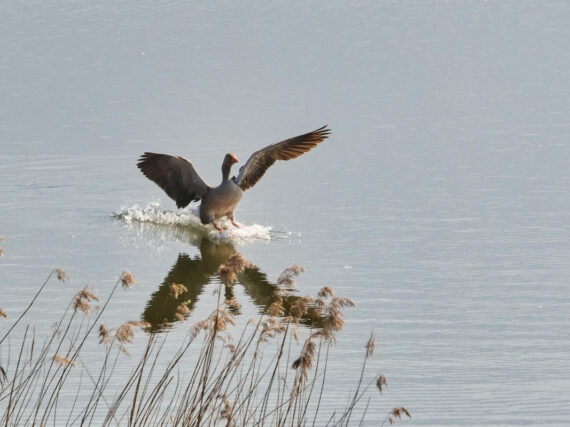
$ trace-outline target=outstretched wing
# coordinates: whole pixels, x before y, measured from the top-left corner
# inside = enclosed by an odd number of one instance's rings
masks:
[[[309,151],[328,137],[330,131],[326,125],[317,130],[276,143],[268,146],[252,154],[245,164],[241,167],[238,175],[234,180],[244,191],[255,185],[271,165],[277,160],[289,160],[297,157]]]
[[[195,201],[201,199],[208,191],[209,187],[197,173],[191,163],[182,157],[163,154],[145,152],[138,161],[137,166],[147,178],[153,181],[158,185],[175,201],[178,208],[186,207],[191,201]]]

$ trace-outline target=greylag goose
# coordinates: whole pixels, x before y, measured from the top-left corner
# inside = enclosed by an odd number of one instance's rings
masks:
[[[144,175],[159,186],[175,201],[178,208],[186,207],[190,202],[201,200],[199,211],[200,219],[203,224],[212,224],[219,232],[224,231],[215,221],[220,218],[226,216],[235,227],[239,227],[234,218],[234,210],[241,198],[244,191],[254,186],[276,160],[289,160],[297,157],[312,149],[328,137],[330,131],[326,125],[317,130],[270,145],[253,153],[244,165],[240,168],[237,176],[230,178],[230,172],[233,165],[239,161],[233,153],[226,154],[222,164],[222,182],[216,187],[212,187],[206,184],[196,171],[191,163],[183,157],[146,152],[140,157],[137,165]]]

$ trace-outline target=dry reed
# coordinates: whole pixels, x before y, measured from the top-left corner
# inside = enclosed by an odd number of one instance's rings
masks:
[[[239,253],[235,253],[226,260],[218,269],[218,274],[222,283],[226,286],[230,286],[234,285],[237,281],[238,275],[242,272],[247,268],[253,265],[248,261]]]
[[[14,365],[0,366],[0,422],[5,425],[35,424],[162,425],[309,425],[328,418],[330,425],[348,426],[358,403],[362,401],[369,386],[375,384],[381,392],[387,381],[383,375],[374,377],[368,385],[363,385],[364,369],[375,350],[375,339],[372,333],[366,345],[361,375],[349,405],[344,412],[325,417],[318,414],[327,376],[328,351],[344,324],[344,309],[355,305],[351,300],[336,296],[330,287],[322,288],[316,297],[299,298],[285,311],[282,298],[275,300],[261,317],[247,323],[242,332],[235,334],[235,309],[239,306],[233,298],[223,299],[222,292],[218,292],[218,305],[207,318],[192,325],[185,339],[172,355],[161,351],[169,333],[153,334],[149,323],[129,320],[116,328],[115,333],[99,321],[118,286],[129,288],[136,283],[132,274],[124,272],[94,318],[76,315],[78,311],[88,314],[93,313],[92,303],[99,300],[92,287],[87,286],[78,292],[44,344],[38,346],[33,328],[25,328]],[[132,356],[132,370],[118,390],[110,385],[121,353],[130,354],[125,345],[135,342],[135,327],[147,330],[147,342],[142,355],[138,359]],[[99,369],[85,365],[81,360],[81,352],[87,339],[91,336],[106,346],[96,347],[103,352]],[[284,292],[295,284],[291,278],[303,271],[302,267],[294,266],[281,274],[280,286]],[[309,330],[300,325],[300,319],[312,310],[320,316],[322,327]],[[222,266],[236,276],[249,264],[241,256],[232,258]],[[72,370],[85,380],[79,382],[74,404],[63,404],[75,383],[69,381]],[[411,414],[405,407],[399,406],[392,409],[383,421],[391,423]],[[309,333],[297,358],[292,355],[292,341],[299,341],[302,332]],[[179,320],[186,320],[190,313],[187,301],[177,306],[176,314]],[[169,296],[177,298],[187,290],[184,286],[172,283]],[[55,269],[40,289],[39,294],[53,273],[62,280]],[[367,403],[361,411],[364,421],[368,407]]]
[[[75,365],[77,364],[73,361],[63,356],[59,355],[56,354],[53,358],[54,360],[55,361],[61,365],[69,365],[73,367],[77,366]]]
[[[381,394],[383,391],[383,387],[387,387],[387,381],[384,375],[380,374],[382,375],[379,375],[376,381],[376,385],[378,389],[380,392]]]
[[[178,299],[179,296],[187,292],[189,290],[183,284],[179,284],[173,283],[169,286],[169,292],[171,296],[175,299]]]
[[[123,288],[128,289],[132,288],[138,284],[137,280],[134,277],[132,273],[127,270],[125,270],[122,274],[120,278],[120,281]]]
[[[373,332],[372,331],[369,339],[366,345],[366,358],[372,357],[375,349],[375,336]]]
[[[403,416],[404,415],[408,417],[408,418],[412,418],[410,413],[406,408],[402,406],[403,407],[394,407],[387,417],[388,423],[392,424],[397,420],[401,420]]]
[[[190,314],[190,310],[188,307],[191,301],[185,301],[177,306],[175,316],[176,319],[182,322],[185,322],[186,317]]]
[[[107,344],[111,343],[112,339],[112,335],[110,330],[108,329],[104,323],[101,323],[100,327],[99,328],[99,343],[102,344]]]
[[[73,300],[73,307],[75,311],[79,310],[89,316],[94,308],[90,303],[94,301],[99,301],[99,299],[95,294],[95,289],[91,285],[87,285],[80,291],[76,294]]]
[[[65,271],[61,269],[57,269],[55,270],[58,280],[62,282],[66,282],[69,281],[69,277]]]
[[[296,276],[305,271],[304,267],[298,265],[294,265],[289,267],[282,272],[277,279],[276,283],[278,286],[292,288],[296,286],[296,282],[292,278]]]

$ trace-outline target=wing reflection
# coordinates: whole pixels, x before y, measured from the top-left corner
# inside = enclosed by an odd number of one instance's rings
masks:
[[[192,257],[184,253],[179,254],[176,261],[157,290],[151,296],[142,315],[143,320],[151,324],[151,330],[156,331],[167,328],[173,323],[181,319],[178,310],[181,303],[187,303],[186,306],[191,313],[199,296],[204,290],[207,285],[220,276],[219,269],[230,257],[238,253],[233,244],[228,242],[216,242],[209,239],[205,236],[193,235],[191,239],[185,240],[198,247],[200,254]],[[268,280],[266,275],[256,266],[248,263],[245,267],[237,276],[237,283],[242,285],[255,304],[263,313],[274,302],[280,299],[287,315],[290,308],[299,296],[289,294],[283,295],[278,286]],[[320,318],[312,310],[300,320],[307,326],[320,326]],[[170,288],[173,283],[184,285],[187,290],[175,297]],[[225,286],[225,296],[226,300],[233,298],[233,286]],[[239,308],[233,307],[234,313],[239,314]]]

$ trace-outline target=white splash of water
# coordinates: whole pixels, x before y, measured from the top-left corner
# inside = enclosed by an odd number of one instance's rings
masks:
[[[137,205],[125,206],[115,213],[114,217],[121,220],[128,225],[136,223],[155,224],[162,227],[167,226],[172,226],[174,232],[179,235],[180,227],[186,228],[191,233],[197,233],[206,236],[212,240],[222,240],[231,241],[234,243],[243,244],[257,240],[264,240],[266,241],[278,236],[271,232],[271,227],[256,224],[250,225],[240,224],[240,228],[235,228],[227,218],[220,219],[217,223],[225,230],[221,233],[213,228],[211,225],[203,225],[200,220],[198,206],[175,211],[170,211],[164,210],[159,202],[151,202],[143,207]]]

